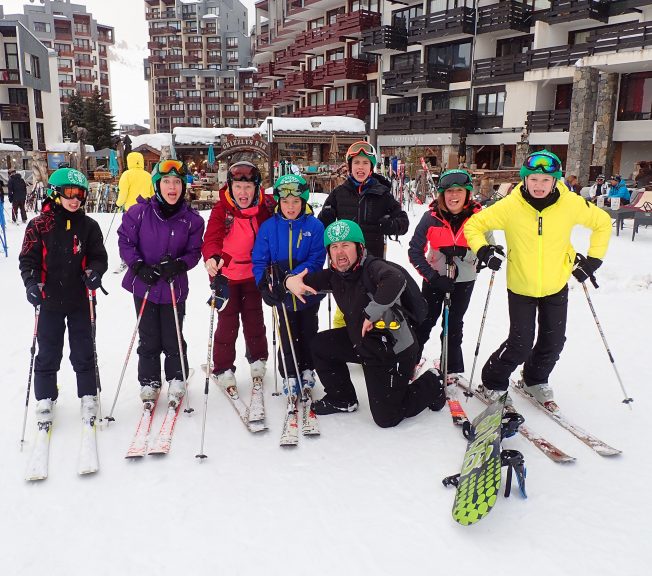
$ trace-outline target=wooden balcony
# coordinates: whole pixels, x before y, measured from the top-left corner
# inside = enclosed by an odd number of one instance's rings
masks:
[[[188,110],[187,112],[187,116],[190,117],[201,117],[202,115],[202,111],[200,110]]]
[[[58,57],[70,58],[74,57],[74,53],[72,49],[68,49],[70,50],[59,50],[57,53]]]
[[[212,103],[216,103],[214,104],[220,103],[221,99],[218,97],[205,97],[204,96],[203,101],[205,104]]]
[[[186,55],[183,57],[183,61],[188,64],[193,63],[198,63],[202,61],[202,57],[201,56],[193,55]]]
[[[275,70],[284,69],[290,69],[294,67],[298,67],[305,57],[305,55],[298,50],[294,45],[281,52],[275,54]]]
[[[227,118],[237,118],[241,115],[239,111],[222,111],[222,117]]]
[[[73,71],[73,70],[72,66],[68,65],[63,65],[59,64],[58,67],[58,72],[67,73],[69,73]]]
[[[165,44],[161,42],[157,41],[151,41],[147,43],[147,48],[150,50],[154,50],[163,49],[165,46]],[[58,54],[61,55],[61,53]]]
[[[158,68],[160,69],[155,69],[155,75],[160,77],[162,76],[171,77],[175,77],[179,75],[180,74],[180,70],[179,69],[171,68]]]
[[[275,64],[272,60],[272,62],[268,62],[263,64],[258,65],[258,75],[263,78],[282,77],[282,74],[275,74]]]
[[[431,43],[439,41],[446,41],[450,36],[467,35],[473,36],[475,25],[475,13],[472,8],[460,7],[417,17],[410,19],[410,25],[408,33],[408,41],[411,43]]]
[[[361,38],[364,31],[369,30],[380,26],[381,20],[380,13],[366,10],[361,10],[354,12],[337,15],[335,23],[317,29],[305,31],[297,36],[294,46],[304,51],[312,51],[318,48],[322,49],[327,46],[336,45],[342,43],[348,38]]]
[[[431,89],[448,90],[451,80],[452,73],[450,68],[445,68],[433,65],[423,64],[415,64],[413,65],[398,67],[383,74],[383,93],[391,95],[404,95],[410,92],[420,89]]]
[[[25,122],[30,122],[29,106],[24,104],[0,104],[0,120],[4,121]]]
[[[473,130],[475,123],[475,113],[470,110],[441,110],[408,114],[401,113],[393,114],[384,114],[379,117],[378,130],[380,134],[435,133],[458,133],[462,129],[469,133]]]
[[[159,11],[157,10],[158,11],[154,11],[146,12],[145,17],[146,21],[159,20],[163,18],[163,17]]]
[[[261,99],[261,107],[266,107],[290,104],[300,99],[301,93],[283,88],[278,88],[266,92]]]
[[[408,37],[406,28],[402,28],[386,25],[363,31],[362,51],[367,53],[384,54],[395,54],[407,51]]]
[[[157,63],[161,63],[164,61],[164,57],[160,55],[150,55],[148,58],[149,62],[152,64]]]
[[[91,70],[94,66],[93,62],[89,59],[90,60],[80,59],[75,59],[75,66],[78,67],[87,68],[91,68]]]
[[[209,63],[222,63],[222,56],[220,55],[207,55],[206,58],[206,62]]]
[[[99,66],[100,70],[104,72],[108,72],[108,63],[104,60],[100,60],[100,62]]]
[[[238,102],[238,100],[237,98],[222,96],[224,97],[220,97],[220,102],[224,104],[234,104]]]
[[[475,61],[474,78],[474,83],[477,85],[523,80],[524,75],[528,68],[528,53],[495,58],[481,59]]]
[[[164,96],[157,96],[155,100],[156,104],[173,104],[178,102],[179,98],[175,96],[166,95]]]
[[[5,84],[20,84],[20,75],[19,70],[15,69],[0,69],[0,85]]]
[[[596,0],[551,0],[551,8],[542,15],[541,19],[551,24],[555,24],[563,22],[576,22],[580,20],[593,20],[606,23],[608,20],[608,10],[607,3]]]
[[[66,81],[64,80],[59,82],[59,87],[62,88],[67,88],[71,89],[76,87],[76,83],[73,81]]]
[[[59,30],[55,28],[55,41],[72,41],[72,33],[69,29],[67,30]]]
[[[352,116],[364,120],[369,113],[369,101],[365,99],[352,99],[350,100],[345,100],[330,104],[313,106],[302,107],[292,113],[292,116],[297,117],[324,116]]]
[[[526,128],[529,133],[536,132],[565,132],[569,131],[570,123],[570,110],[567,109],[563,110],[529,111],[527,114]]]
[[[6,144],[10,144],[17,145],[25,151],[33,151],[33,141],[28,138],[2,138],[2,142]]]
[[[290,73],[285,78],[283,84],[285,89],[294,90],[305,90],[313,87],[312,73],[309,71],[299,71]]]
[[[529,33],[532,22],[532,8],[523,1],[507,0],[491,5],[478,7],[477,34],[484,34],[510,30]]]
[[[201,101],[201,97],[199,96],[188,96],[181,99],[179,100],[183,100],[186,103],[200,103]]]
[[[335,83],[359,82],[367,79],[367,74],[376,67],[375,63],[371,63],[365,60],[348,58],[342,60],[330,61],[312,71],[312,87],[319,87]]]
[[[75,53],[86,53],[91,54],[93,50],[91,45],[87,45],[76,45],[74,48]]]
[[[112,32],[110,33],[105,33],[99,32],[98,35],[98,41],[101,42],[108,44],[113,44],[114,42],[114,38]]]

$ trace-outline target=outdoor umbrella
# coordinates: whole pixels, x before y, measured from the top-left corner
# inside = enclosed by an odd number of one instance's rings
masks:
[[[115,150],[111,150],[109,156],[109,170],[111,174],[114,178],[118,175],[119,169],[117,155]]]
[[[215,161],[215,154],[213,144],[210,144],[208,148],[208,155],[207,153],[208,159],[208,165],[213,169]]]

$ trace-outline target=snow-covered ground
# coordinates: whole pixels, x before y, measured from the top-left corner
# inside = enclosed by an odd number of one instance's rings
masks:
[[[630,227],[612,241],[606,262],[597,274],[601,288],[590,293],[629,394],[635,398],[632,411],[620,403],[622,395],[580,286],[571,279],[567,344],[551,381],[561,407],[575,421],[624,453],[616,458],[602,458],[519,398],[514,399],[532,428],[578,459],[573,465],[556,465],[518,435],[504,443],[524,453],[528,470],[528,499],[500,497],[492,514],[473,527],[460,527],[450,516],[455,491],[442,487],[441,478],[459,471],[466,443],[446,412],[425,412],[393,429],[381,429],[372,424],[360,367],[352,367],[361,404],[358,413],[321,417],[321,438],[302,438],[295,450],[278,447],[285,401],[271,395],[274,385],[271,360],[265,381],[269,431],[260,437],[247,432],[221,393],[210,390],[204,462],[198,461],[204,381],[199,365],[206,361],[208,329],[207,280],[202,266],[193,269],[185,330],[191,364],[196,370],[190,389],[194,415],[180,417],[170,455],[133,462],[123,459],[140,412],[134,351],[115,412],[116,422],[99,434],[101,471],[93,477],[78,477],[75,470],[81,425],[74,376],[64,350],[50,459],[50,478],[44,482],[29,484],[22,479],[35,428],[31,399],[25,453],[19,450],[34,312],[25,299],[16,261],[25,226],[8,225],[9,257],[0,256],[1,347],[0,452],[3,458],[0,542],[3,575],[152,574],[284,574],[295,571],[316,575],[473,574],[517,571],[529,575],[603,575],[642,576],[649,573],[650,502],[645,495],[652,475],[652,455],[649,447],[650,393],[650,324],[652,320],[652,230],[643,228],[632,243]],[[132,297],[120,287],[121,276],[109,272],[104,278],[109,297],[99,296],[97,342],[105,412],[110,408],[135,321]],[[478,367],[507,335],[505,276],[500,272],[493,290]],[[469,374],[489,278],[486,271],[479,278],[466,320],[465,357]],[[389,245],[389,258],[407,265],[407,238]],[[116,219],[107,241],[111,271],[117,267]],[[243,341],[237,367],[243,393],[249,393]],[[579,250],[586,250],[588,232],[578,228],[573,237]],[[474,398],[464,406],[472,417],[482,409]],[[106,234],[112,216],[95,215]],[[328,326],[326,304],[321,305],[321,326]],[[438,353],[435,330],[428,351]],[[422,209],[412,215],[414,227]]]

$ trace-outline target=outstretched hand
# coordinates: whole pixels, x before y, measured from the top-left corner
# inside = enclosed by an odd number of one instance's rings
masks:
[[[307,268],[298,274],[288,276],[285,282],[285,287],[303,303],[306,303],[302,295],[309,294],[314,295],[318,293],[315,289],[304,283],[304,278],[308,272]]]

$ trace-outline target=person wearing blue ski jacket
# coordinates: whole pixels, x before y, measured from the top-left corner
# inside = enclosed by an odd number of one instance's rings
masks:
[[[627,187],[625,182],[619,175],[615,175],[610,178],[610,183],[611,187],[607,196],[610,205],[611,199],[616,198],[620,198],[621,200],[620,204],[623,205],[629,204],[630,198],[630,193]]]

